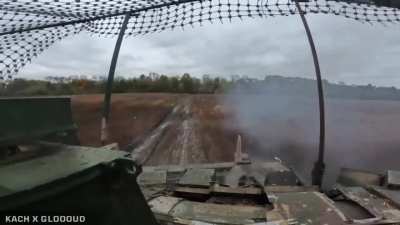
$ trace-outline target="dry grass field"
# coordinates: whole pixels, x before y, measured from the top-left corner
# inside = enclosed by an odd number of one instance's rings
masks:
[[[125,147],[135,139],[142,137],[155,128],[170,111],[175,105],[178,97],[174,95],[154,94],[149,94],[141,95],[137,94],[129,95],[122,95],[113,95],[112,100],[112,106],[110,116],[110,142],[117,142],[121,147]],[[74,119],[79,127],[79,137],[82,145],[97,146],[101,146],[100,137],[100,131],[103,95],[81,95],[72,97],[72,106]]]

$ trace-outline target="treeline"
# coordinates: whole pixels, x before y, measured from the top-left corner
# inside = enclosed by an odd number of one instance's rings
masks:
[[[115,77],[113,84],[113,93],[155,92],[180,93],[212,93],[223,92],[228,89],[231,83],[225,79],[218,77],[214,78],[208,75],[204,75],[201,79],[194,77],[186,73],[181,76],[172,76],[160,75],[156,73],[151,73],[147,75],[142,74],[138,77],[129,78],[119,77]],[[23,96],[46,95],[63,95],[86,94],[104,93],[107,81],[106,79],[89,79],[85,77],[46,77],[46,80],[37,80],[15,79],[7,84],[0,87],[0,95],[5,96]]]
[[[160,75],[156,73],[130,78],[118,77],[114,80],[113,89],[114,93],[156,92],[175,93],[189,93],[193,94],[202,93],[236,93],[274,95],[281,95],[315,97],[317,92],[315,80],[303,78],[276,76],[269,75],[262,79],[257,79],[240,76],[232,76],[228,79],[224,78],[205,75],[200,78],[193,77],[186,73],[181,76],[172,76]],[[20,96],[55,95],[92,94],[105,92],[106,80],[102,78],[89,79],[85,77],[48,77],[44,80],[34,80],[16,79],[6,84],[0,85],[0,96]],[[348,85],[342,82],[338,83],[332,83],[325,80],[323,82],[326,97],[331,98],[377,100],[400,100],[400,90],[394,87],[377,87],[370,84],[366,85]]]
[[[280,95],[297,96],[316,97],[317,91],[316,81],[312,79],[294,77],[272,76],[266,76],[263,80],[248,78],[240,78],[234,83],[232,92],[235,92],[251,94]],[[371,84],[365,85],[348,85],[343,82],[335,83],[328,82],[327,80],[323,80],[324,93],[326,97],[331,98],[351,99],[370,100],[400,100],[400,90],[394,87],[378,87]]]

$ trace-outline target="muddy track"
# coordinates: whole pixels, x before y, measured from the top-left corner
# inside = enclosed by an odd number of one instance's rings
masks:
[[[208,161],[208,158],[202,146],[199,129],[199,121],[193,116],[192,109],[192,97],[188,96],[182,98],[172,110],[159,125],[159,126],[152,130],[142,142],[133,149],[133,156],[139,164],[152,165],[158,165],[175,164],[184,165],[188,163],[203,163]]]

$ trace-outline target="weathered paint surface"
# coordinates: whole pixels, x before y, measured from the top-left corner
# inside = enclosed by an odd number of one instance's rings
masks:
[[[205,195],[209,195],[211,191],[210,190],[209,188],[199,188],[185,187],[181,187],[179,186],[175,188],[174,191],[180,193],[186,193],[195,195],[196,194]]]
[[[271,180],[273,182],[275,174],[283,174],[292,173],[289,169],[280,163],[275,161],[271,161],[269,162],[258,163],[250,164],[241,164],[233,166],[229,171],[223,180],[221,184],[233,187],[238,187],[240,180],[244,177],[252,177],[259,185],[263,185]],[[275,182],[277,183],[281,182],[285,176],[282,176],[282,180]],[[291,177],[286,177],[290,179],[290,183],[293,183]]]
[[[296,186],[273,185],[269,186],[265,186],[264,189],[265,193],[280,193],[297,192],[307,192],[318,191],[318,186]]]
[[[181,185],[194,186],[209,186],[212,181],[215,171],[214,169],[188,169],[181,179],[179,180],[179,184]]]
[[[144,185],[151,185],[162,184],[166,184],[167,180],[167,172],[165,171],[155,171],[149,172],[145,171],[141,174],[139,175],[138,180],[139,184]]]
[[[70,146],[59,144],[51,144],[43,143],[40,147],[54,153],[48,155],[24,161],[24,162],[0,166],[0,186],[3,191],[0,192],[0,197],[25,190],[29,190],[36,187],[68,176],[99,164],[103,164],[114,160],[126,156],[127,152],[105,150],[97,148]],[[14,179],[17,177],[22,179]]]
[[[368,172],[364,171],[346,168],[342,168],[340,171],[337,181],[337,183],[343,186],[361,186],[376,185],[380,185],[382,182],[382,177],[381,175]]]
[[[166,196],[160,196],[149,201],[148,203],[153,212],[161,214],[165,214],[168,215],[171,210],[180,202],[184,200],[181,198],[172,197]]]
[[[373,190],[375,186],[368,189],[347,187],[349,189],[339,189],[340,196],[348,201],[355,202],[367,211],[375,210],[372,218],[362,219],[353,219],[347,214],[343,214],[330,198],[318,191],[318,187],[312,186],[298,186],[293,172],[279,162],[264,162],[266,163],[242,164],[232,164],[228,163],[179,166],[168,166],[143,168],[150,174],[166,171],[166,184],[144,185],[142,187],[145,193],[152,188],[159,188],[152,199],[149,194],[149,202],[161,224],[184,224],[188,225],[233,224],[274,225],[325,225],[366,224],[372,225],[385,224],[400,224],[398,219],[399,211],[394,207],[393,200],[400,196],[400,191],[381,187],[385,190],[373,196],[369,191],[376,193],[381,189]],[[363,178],[359,180],[364,184],[369,183],[369,179],[373,183],[380,179],[380,175],[367,174],[367,181]],[[242,201],[246,199],[268,199],[267,202]],[[224,202],[224,197],[231,198],[238,198],[237,202],[233,201]],[[158,181],[148,181],[152,183],[159,183],[161,179],[157,175],[153,178]],[[203,200],[196,200],[190,198],[191,194]],[[358,178],[365,177],[363,172]]]
[[[389,170],[387,173],[387,185],[392,188],[399,189],[400,189],[400,171]]]
[[[212,193],[238,194],[243,195],[259,195],[263,194],[262,190],[260,188],[252,187],[234,188],[221,186],[217,185],[214,185],[210,187]]]
[[[388,188],[374,186],[370,188],[379,195],[385,198],[390,199],[391,202],[398,207],[400,207],[400,191],[396,190],[392,190],[386,189]]]
[[[344,217],[339,213],[337,208],[323,195],[317,192],[293,192],[291,193],[278,193],[267,196],[274,201],[273,202],[274,210],[266,212],[266,217],[268,222],[276,221],[280,224],[292,224],[315,225],[320,225],[324,224],[331,225],[337,225],[344,224]]]
[[[374,221],[384,223],[400,223],[400,210],[394,207],[387,199],[381,198],[369,192],[363,187],[339,187],[339,189],[343,194],[347,198],[355,202],[364,208],[370,213],[375,216]]]
[[[186,201],[182,201],[181,203],[177,204],[174,208],[170,213],[172,216],[190,220],[207,221],[212,223],[233,224],[246,224],[254,222],[258,220],[265,220],[265,207],[250,206],[230,205],[226,205],[207,203],[196,202]]]

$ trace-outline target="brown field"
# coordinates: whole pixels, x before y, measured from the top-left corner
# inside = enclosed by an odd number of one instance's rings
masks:
[[[230,116],[221,110],[216,97],[209,95],[192,95],[152,94],[129,94],[125,95],[113,95],[110,122],[110,138],[109,143],[117,142],[121,149],[128,150],[134,149],[144,151],[146,156],[144,160],[146,164],[170,164],[232,161],[234,145],[237,133],[234,129],[227,128],[224,123]],[[99,95],[72,96],[72,105],[74,118],[79,128],[79,136],[82,145],[100,146],[100,127],[102,103],[103,98]]]
[[[142,163],[149,165],[164,164],[180,164],[209,162],[232,161],[237,134],[242,134],[245,151],[249,152],[252,159],[257,160],[270,159],[276,155],[307,177],[317,154],[318,132],[317,108],[314,100],[298,98],[273,98],[262,96],[248,96],[194,95],[152,94],[125,94],[113,96],[110,124],[110,142],[119,142],[120,148],[141,154]],[[400,102],[388,101],[370,101],[327,99],[327,123],[326,156],[328,183],[332,183],[340,167],[350,167],[379,172],[383,172],[387,169],[400,169]],[[82,145],[100,146],[100,121],[102,96],[98,95],[73,96],[73,115],[79,127],[79,134]]]
[[[176,103],[178,97],[174,95],[152,94],[140,95],[124,95],[113,95],[112,100],[112,107],[110,115],[110,142],[117,142],[121,147],[125,147],[135,139],[143,137],[157,126],[173,107]],[[79,127],[79,137],[82,145],[97,146],[101,146],[100,137],[100,131],[103,95],[81,95],[72,97],[72,106],[74,119],[77,123]]]

